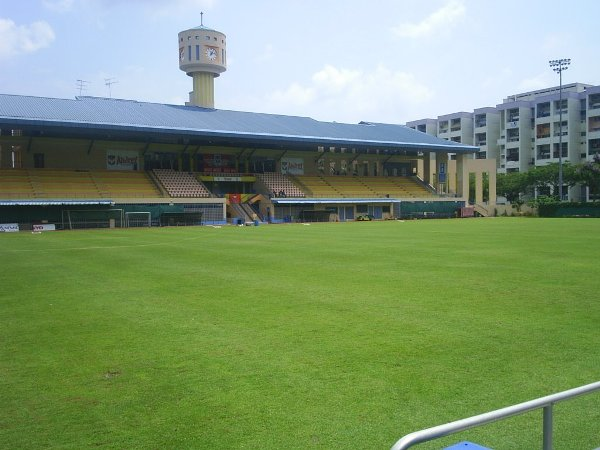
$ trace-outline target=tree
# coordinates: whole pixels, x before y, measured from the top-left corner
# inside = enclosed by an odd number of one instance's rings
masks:
[[[600,155],[596,154],[593,160],[581,164],[576,167],[576,175],[578,179],[578,182],[588,187],[590,191],[590,196],[596,195],[600,194]]]
[[[504,174],[498,174],[497,177],[496,188],[498,194],[504,196],[510,203],[518,203],[521,196],[529,192],[529,181],[526,173],[516,172],[511,172]]]
[[[526,173],[529,187],[534,188],[544,188],[553,187],[552,191],[555,197],[558,193],[559,177],[559,163],[551,163],[543,166],[538,166]],[[570,187],[574,186],[580,181],[576,173],[576,167],[568,163],[563,163],[563,185]]]

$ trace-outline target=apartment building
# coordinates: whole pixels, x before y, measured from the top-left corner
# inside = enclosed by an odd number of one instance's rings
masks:
[[[496,106],[475,109],[473,113],[461,112],[440,116],[436,119],[423,119],[405,123],[409,127],[453,141],[477,146],[481,149],[474,157],[484,159],[496,159],[497,173],[524,172],[531,168],[559,161],[559,145],[563,162],[577,164],[591,159],[600,152],[600,87],[581,83],[573,83],[562,86],[562,103],[559,86],[509,96]],[[576,186],[570,189],[563,187],[564,200],[580,200],[589,198],[586,190]]]

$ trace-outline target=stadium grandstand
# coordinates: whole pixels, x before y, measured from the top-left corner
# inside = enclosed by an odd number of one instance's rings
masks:
[[[83,227],[109,227],[159,225],[279,223],[302,220],[333,221],[426,217],[449,217],[475,210],[485,216],[495,201],[495,160],[479,160],[472,157],[479,148],[441,139],[400,125],[364,122],[350,124],[317,121],[311,118],[215,109],[213,79],[226,69],[225,35],[202,26],[179,33],[180,68],[195,80],[187,105],[160,104],[118,99],[82,96],[66,99],[0,94],[0,223],[27,230],[35,225],[67,229]],[[185,43],[198,41],[201,34],[206,34],[211,47],[194,49]]]
[[[372,123],[346,124],[322,122],[309,118],[220,110],[195,106],[182,106],[93,97],[70,99],[42,98],[0,94],[0,223],[36,224],[51,223],[60,228],[83,226],[124,226],[127,213],[149,213],[153,225],[198,223],[215,224],[255,221],[282,222],[301,220],[354,220],[359,216],[381,219],[411,217],[449,217],[469,204],[469,179],[473,171],[480,182],[485,169],[474,165],[482,162],[471,158],[476,148],[442,140],[402,126]],[[479,198],[483,189],[480,185],[476,191]],[[495,197],[490,183],[490,199]]]

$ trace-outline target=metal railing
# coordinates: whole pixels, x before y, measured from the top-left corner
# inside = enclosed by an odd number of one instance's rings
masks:
[[[417,444],[447,436],[462,431],[518,415],[537,409],[543,408],[543,450],[551,450],[553,434],[552,428],[553,420],[552,408],[555,403],[600,390],[600,381],[533,400],[456,421],[411,433],[403,437],[394,444],[391,450],[402,450],[407,449]]]

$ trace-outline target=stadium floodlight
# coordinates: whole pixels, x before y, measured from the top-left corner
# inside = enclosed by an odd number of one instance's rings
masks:
[[[559,74],[559,147],[558,151],[559,157],[559,178],[558,182],[559,196],[559,201],[563,201],[563,176],[562,153],[562,114],[563,110],[562,99],[562,71],[567,69],[572,59],[559,59],[557,60],[550,60],[549,64],[553,71]]]

